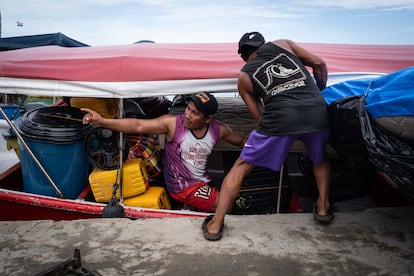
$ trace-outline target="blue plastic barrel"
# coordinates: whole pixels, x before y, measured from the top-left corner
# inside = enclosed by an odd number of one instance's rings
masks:
[[[90,125],[83,125],[81,120],[84,114],[78,108],[59,106],[46,107],[33,110],[26,113],[21,117],[17,124],[19,132],[39,161],[62,193],[64,198],[71,199],[75,199],[82,191],[88,183],[88,178],[90,171],[90,165],[86,158],[84,151],[84,138],[90,129]],[[51,196],[58,196],[53,187],[26,149],[23,144],[19,141],[20,156],[23,180],[23,186],[25,192]]]
[[[17,119],[20,115],[20,113],[19,106],[16,104],[6,104],[0,103],[0,106],[8,118],[8,119],[13,120]],[[0,114],[0,118],[1,120],[5,120],[5,119],[1,113]]]

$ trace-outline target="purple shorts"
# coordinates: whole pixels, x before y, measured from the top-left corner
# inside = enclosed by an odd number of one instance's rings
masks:
[[[293,144],[297,140],[301,140],[305,146],[309,157],[312,161],[314,163],[318,164],[324,160],[324,150],[330,134],[329,130],[319,132],[295,135],[281,136],[269,136],[258,133],[253,129],[242,151],[240,156],[244,161],[257,166],[264,167],[279,171],[282,165],[285,161]]]

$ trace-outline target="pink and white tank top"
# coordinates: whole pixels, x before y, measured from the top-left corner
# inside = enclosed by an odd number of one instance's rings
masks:
[[[190,130],[184,126],[184,114],[179,114],[176,119],[176,127],[174,136],[172,140],[166,143],[165,147],[164,170],[164,175],[167,189],[171,193],[176,193],[185,189],[195,183],[202,181],[207,183],[211,181],[211,179],[207,172],[207,160],[215,145],[219,139],[220,131],[219,123],[213,119],[208,126],[208,130],[202,139],[195,137],[191,130]]]

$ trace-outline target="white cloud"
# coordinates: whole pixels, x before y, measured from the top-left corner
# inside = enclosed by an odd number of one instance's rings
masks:
[[[410,0],[384,0],[380,1],[376,0],[363,0],[365,1],[357,0],[344,0],[340,1],[324,0],[293,0],[292,2],[296,4],[301,5],[320,8],[322,9],[326,7],[330,8],[347,9],[405,9],[414,10],[414,1]]]
[[[2,19],[2,36],[13,36],[60,32],[91,45],[107,45],[131,43],[143,39],[149,39],[158,42],[222,42],[237,41],[242,33],[253,30],[261,31],[268,38],[285,37],[300,41],[342,42],[341,39],[355,39],[364,40],[363,33],[369,31],[370,24],[364,24],[364,15],[375,21],[379,11],[384,15],[397,15],[397,19],[389,26],[383,26],[383,34],[374,29],[363,43],[381,43],[388,28],[408,30],[406,24],[401,27],[398,16],[402,8],[405,16],[414,15],[414,1],[399,0],[369,1],[346,0],[342,1],[318,0],[294,0],[288,1],[258,0],[254,1],[244,0],[220,1],[216,0],[206,1],[184,0],[180,1],[166,0],[74,0],[68,1],[34,0],[30,1],[12,0],[3,2],[1,7]],[[401,41],[414,41],[411,31],[401,36]],[[24,28],[16,27],[16,21],[24,21]],[[336,11],[342,18],[331,18]],[[347,33],[337,34],[337,29]],[[349,22],[342,22],[352,18]],[[353,23],[360,25],[354,27]]]

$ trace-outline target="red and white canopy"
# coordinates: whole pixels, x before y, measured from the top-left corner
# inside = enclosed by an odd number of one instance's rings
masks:
[[[237,43],[170,44],[145,43],[128,45],[83,47],[69,48],[57,46],[45,46],[0,52],[0,93],[55,96],[127,98],[194,93],[198,91],[221,92],[237,92],[237,78],[244,63],[237,53]],[[414,65],[414,45],[365,45],[301,43],[303,47],[320,56],[327,62],[329,74],[328,85],[347,79],[379,75],[396,71]]]

